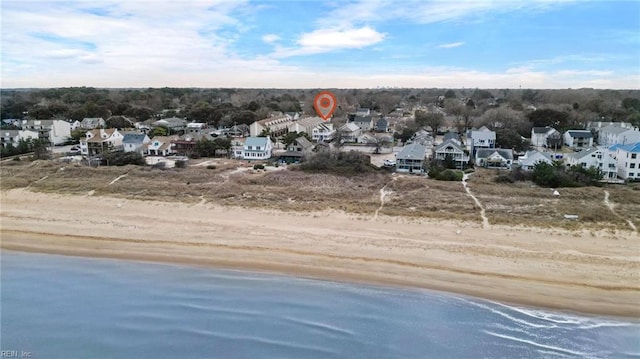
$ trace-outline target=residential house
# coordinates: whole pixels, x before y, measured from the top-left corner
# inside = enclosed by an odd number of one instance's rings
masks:
[[[245,141],[243,149],[243,158],[246,160],[265,160],[270,158],[272,154],[272,150],[273,146],[271,139],[268,137],[248,137]]]
[[[524,155],[520,156],[516,162],[522,170],[527,171],[532,171],[537,163],[545,162],[543,163],[553,164],[554,159],[551,153],[547,152],[542,152],[535,150],[527,151]]]
[[[167,156],[172,155],[176,153],[173,142],[178,140],[178,136],[174,135],[172,136],[156,136],[149,142],[144,146],[144,151],[147,155],[152,156]]]
[[[591,121],[587,123],[586,130],[589,130],[597,134],[599,134],[600,130],[606,127],[613,126],[613,127],[628,128],[633,128],[632,124],[628,122],[623,122],[603,121]]]
[[[375,121],[375,131],[378,132],[388,132],[389,128],[389,122],[386,118],[382,117],[379,118],[379,119]]]
[[[244,145],[246,138],[242,137],[235,137],[231,139],[231,147],[232,157],[235,158],[242,159],[243,157],[243,151]]]
[[[23,130],[37,131],[39,139],[46,139],[53,145],[62,145],[70,140],[71,132],[71,124],[64,120],[53,119],[55,120],[29,120],[25,122],[22,127]]]
[[[286,152],[282,153],[279,157],[279,161],[289,163],[298,163],[304,160],[305,157],[312,153],[314,146],[306,137],[302,136],[297,138],[290,144],[286,148]]]
[[[617,162],[617,171],[619,177],[625,180],[640,180],[640,142],[636,142],[638,143],[625,145],[617,146],[615,155]]]
[[[504,169],[511,169],[513,162],[514,158],[512,149],[481,148],[478,148],[475,155],[475,165],[481,167],[487,168]]]
[[[444,163],[448,161],[453,161],[456,168],[462,169],[466,168],[469,161],[469,156],[458,140],[454,139],[448,139],[436,146],[434,150],[435,159],[440,163]]]
[[[239,124],[241,125],[235,125],[227,129],[221,130],[221,134],[233,137],[245,137],[249,136],[250,132],[250,129],[248,125],[244,124]]]
[[[174,117],[169,117],[171,118],[166,118],[159,120],[151,122],[150,125],[151,128],[162,127],[168,128],[170,130],[169,133],[173,134],[182,133],[186,130],[187,123],[186,119],[182,118]]]
[[[339,130],[341,137],[341,141],[345,143],[351,143],[356,142],[362,131],[358,126],[353,123],[349,122],[339,128]]]
[[[187,156],[192,154],[195,150],[196,144],[203,139],[207,140],[211,140],[213,139],[210,135],[206,134],[196,133],[186,133],[173,140],[173,150],[178,154]]]
[[[570,148],[576,150],[581,150],[587,148],[593,147],[593,133],[588,130],[569,130],[564,133],[563,137],[565,145]]]
[[[104,119],[100,118],[83,118],[83,119],[80,123],[80,128],[83,129],[89,130],[98,128],[102,128],[106,127],[106,123]]]
[[[370,109],[368,108],[358,108],[356,111],[355,116],[366,117],[371,115],[372,114]]]
[[[374,122],[372,117],[368,116],[355,116],[352,122],[349,122],[359,127],[361,130],[365,132],[370,131],[373,129]]]
[[[152,140],[145,134],[143,133],[124,133],[123,140],[122,138],[123,148],[124,152],[136,152],[142,155],[144,153],[146,146],[144,146]]]
[[[460,146],[462,143],[461,138],[459,134],[457,132],[453,132],[449,131],[449,132],[444,133],[443,138],[443,142],[451,140],[456,141]]]
[[[427,131],[423,130],[419,130],[419,131],[415,133],[413,137],[408,142],[419,143],[423,145],[428,147],[426,148],[432,148],[434,143],[434,139],[432,135],[432,134]]]
[[[551,148],[556,147],[562,147],[562,134],[552,127],[547,126],[545,127],[533,127],[531,131],[531,144],[536,147],[547,147]]]
[[[312,117],[308,117],[302,118],[296,121],[294,121],[286,128],[289,133],[293,132],[302,133],[306,133],[310,135],[312,134],[314,128],[321,124],[326,123],[323,119],[317,116]]]
[[[496,134],[494,131],[490,130],[485,126],[483,126],[479,129],[473,129],[468,131],[467,134],[466,147],[468,152],[473,156],[475,156],[477,149],[481,148],[488,149],[495,148]]]
[[[628,128],[617,126],[607,126],[600,129],[598,137],[598,143],[603,146],[609,146],[617,144],[630,144],[640,142],[640,130],[637,128]]]
[[[82,129],[81,124],[81,122],[77,120],[73,121],[70,121],[70,125],[71,131],[76,131],[74,130]]]
[[[189,134],[195,133],[202,134],[203,130],[207,129],[207,125],[206,123],[192,122],[191,123],[187,123],[185,132]]]
[[[312,129],[311,136],[313,141],[318,142],[323,142],[332,140],[336,131],[335,130],[332,123],[321,123]]]
[[[372,134],[368,133],[364,133],[357,137],[356,142],[362,144],[373,145],[377,144],[378,140],[377,137]]]
[[[419,174],[425,173],[424,172],[425,163],[427,155],[426,150],[427,152],[426,146],[418,143],[412,143],[403,147],[401,151],[396,156],[396,172],[404,173]]]
[[[108,151],[110,152],[123,150],[123,135],[116,129],[93,129],[86,132],[85,138],[80,140],[80,150],[82,155],[91,157],[95,156],[99,156]]]
[[[286,114],[278,116],[273,116],[268,118],[253,122],[250,126],[250,137],[256,137],[264,133],[262,131],[268,131],[270,135],[277,137],[286,134],[290,125],[293,123],[293,118],[289,115]]]
[[[577,165],[587,168],[594,167],[603,172],[603,180],[615,180],[617,177],[617,165],[613,153],[603,146],[599,146],[597,147],[592,147],[584,149],[582,151],[566,155],[564,161],[566,166],[569,167]]]
[[[35,131],[27,130],[0,130],[0,147],[5,148],[11,144],[14,147],[18,147],[20,140],[39,139],[39,133]]]

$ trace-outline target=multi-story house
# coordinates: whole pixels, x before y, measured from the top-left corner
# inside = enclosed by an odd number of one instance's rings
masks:
[[[490,130],[487,127],[483,126],[479,129],[474,129],[467,132],[466,148],[472,157],[476,155],[477,149],[482,148],[495,148],[496,134],[495,132]]]
[[[636,180],[640,179],[640,142],[626,145],[615,146],[618,176],[622,179],[627,180]]]
[[[578,165],[585,167],[585,168],[594,167],[602,171],[604,180],[615,180],[617,177],[617,170],[616,161],[613,154],[606,147],[601,146],[597,147],[592,147],[584,149],[582,151],[566,155],[564,160],[567,167]]]
[[[570,148],[578,151],[584,149],[593,147],[593,133],[588,130],[569,130],[565,132],[563,137],[565,145]]]
[[[80,140],[80,150],[82,155],[91,157],[100,156],[107,152],[119,151],[123,151],[123,136],[117,129],[114,128],[110,129],[95,129],[87,131],[85,138]]]

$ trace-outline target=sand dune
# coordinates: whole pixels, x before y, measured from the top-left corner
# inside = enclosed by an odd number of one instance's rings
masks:
[[[0,213],[2,249],[77,255],[174,262],[269,271],[344,281],[356,281],[438,289],[508,302],[588,313],[640,317],[640,240],[635,233],[601,233],[502,227],[495,225],[483,229],[480,224],[429,219],[419,220],[379,215],[374,217],[353,215],[331,210],[322,212],[296,213],[208,205],[203,201],[197,204],[133,200],[108,197],[58,195],[31,192],[23,188],[2,192]]]

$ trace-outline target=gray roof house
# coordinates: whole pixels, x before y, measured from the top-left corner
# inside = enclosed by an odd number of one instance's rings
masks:
[[[313,151],[314,145],[306,137],[302,136],[295,139],[291,144],[286,147],[286,152],[282,153],[279,157],[279,161],[283,162],[292,163],[296,163],[300,162],[309,154]]]
[[[107,125],[106,124],[105,120],[101,118],[83,118],[83,119],[80,123],[80,127],[83,129],[90,129],[103,128]]]
[[[563,137],[565,145],[575,150],[580,150],[585,148],[589,148],[593,146],[593,135],[591,131],[587,130],[569,130],[564,133]]]
[[[369,131],[373,129],[373,118],[368,116],[355,116],[352,122],[350,122],[354,124],[364,131]]]
[[[396,156],[396,171],[403,173],[421,174],[425,171],[423,170],[426,158],[426,146],[418,143],[412,143],[403,147],[403,148]]]
[[[380,117],[375,123],[375,131],[378,132],[387,132],[389,128],[389,121],[383,117]]]
[[[523,156],[520,156],[516,162],[517,162],[522,170],[527,171],[532,171],[537,163],[544,162],[544,163],[553,164],[554,158],[552,154],[548,152],[541,152],[534,150],[531,151],[527,151]]]
[[[125,133],[122,141],[124,148],[124,152],[135,152],[143,154],[144,149],[146,144],[151,141],[147,135],[143,133]]]
[[[513,151],[510,149],[483,148],[479,148],[476,152],[475,159],[475,165],[481,167],[488,168],[507,169],[511,169],[513,162]]]
[[[461,145],[456,139],[448,139],[436,146],[434,150],[435,154],[435,159],[440,162],[444,162],[449,158],[454,161],[456,168],[464,169],[469,161],[469,157],[465,150]]]

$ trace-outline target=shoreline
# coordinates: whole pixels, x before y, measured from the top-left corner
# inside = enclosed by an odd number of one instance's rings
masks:
[[[381,216],[373,220],[337,212],[325,213],[296,213],[223,207],[213,205],[133,200],[111,197],[76,196],[38,193],[22,189],[1,192],[1,249],[43,253],[169,263],[272,273],[324,280],[437,290],[513,304],[591,315],[600,315],[636,319],[640,318],[640,245],[631,235],[614,239],[577,233],[498,227],[483,230],[478,223],[459,223],[424,219],[416,223],[400,218]]]

